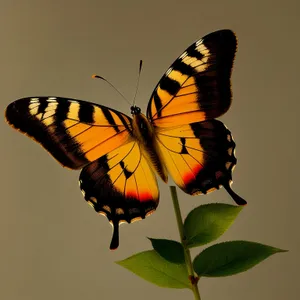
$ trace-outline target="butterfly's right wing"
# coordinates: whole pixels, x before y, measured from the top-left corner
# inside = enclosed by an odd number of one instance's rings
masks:
[[[230,132],[223,123],[214,119],[224,114],[230,107],[232,96],[230,80],[233,63],[237,47],[237,38],[231,30],[219,30],[205,36],[188,47],[175,61],[163,76],[157,85],[151,97],[147,110],[147,116],[154,128],[162,158],[169,172],[178,186],[184,191],[189,194],[207,193],[219,188],[220,185],[224,186],[237,204],[244,204],[247,202],[232,191],[230,185],[232,178],[232,170],[236,163],[234,152],[235,145]]]
[[[17,100],[8,105],[5,114],[7,122],[13,127],[39,143],[59,162],[65,167],[73,169],[80,169],[86,165],[122,145],[132,140],[131,133],[131,118],[119,112],[103,106],[84,101],[67,98],[55,97],[30,97]]]
[[[205,194],[215,190],[222,186],[226,189],[233,199],[239,205],[245,205],[246,201],[239,196],[231,189],[230,185],[232,181],[232,171],[236,164],[235,151],[235,143],[230,132],[222,122],[214,119],[185,125],[175,126],[172,128],[160,128],[156,131],[160,151],[165,164],[175,183],[186,193],[192,195]]]
[[[209,34],[195,42],[182,53],[174,62],[160,80],[153,92],[147,108],[147,117],[155,127],[172,127],[175,125],[184,125],[220,117],[228,110],[231,104],[232,96],[230,80],[233,63],[237,47],[237,40],[235,34],[230,30],[220,30]]]

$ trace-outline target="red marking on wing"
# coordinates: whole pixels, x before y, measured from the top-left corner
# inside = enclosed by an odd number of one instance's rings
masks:
[[[140,200],[143,201],[148,201],[153,200],[153,198],[152,194],[148,193],[150,192],[145,191],[141,193],[140,196]]]
[[[127,191],[126,193],[126,197],[133,198],[138,200],[142,202],[147,201],[153,200],[153,198],[152,194],[146,191],[143,192],[138,195],[136,191],[135,190],[133,191]]]
[[[184,174],[183,174],[182,178],[185,184],[189,184],[192,181],[196,179],[196,176],[200,171],[203,167],[201,167],[203,166],[199,164],[192,167],[190,171]]]

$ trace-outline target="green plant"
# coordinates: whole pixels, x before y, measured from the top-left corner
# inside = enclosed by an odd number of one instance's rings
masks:
[[[182,220],[177,194],[175,186],[171,186],[170,188],[179,231],[180,238],[180,242],[170,240],[149,238],[154,249],[138,253],[126,259],[116,262],[120,265],[146,280],[161,287],[174,288],[182,289],[187,288],[192,290],[195,299],[201,299],[198,287],[198,282],[201,277],[218,277],[234,275],[248,270],[264,260],[273,254],[287,251],[281,249],[253,242],[245,241],[229,241],[213,245],[205,249],[201,252],[192,260],[189,249],[195,247],[202,246],[215,240],[221,236],[230,226],[243,208],[244,207],[218,203],[202,205],[194,209],[189,213],[184,222]]]

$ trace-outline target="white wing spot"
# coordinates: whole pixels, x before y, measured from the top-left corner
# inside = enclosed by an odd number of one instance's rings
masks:
[[[170,74],[173,69],[171,68],[169,68],[166,72],[165,74],[166,76]]]
[[[30,101],[30,103],[38,103],[39,102],[39,98],[31,98]]]
[[[182,59],[188,55],[186,51],[178,58],[181,59]]]
[[[203,43],[203,39],[201,39],[196,42],[196,46],[198,46]]]
[[[87,202],[90,206],[94,208],[94,206],[92,202],[88,200],[87,201]]]

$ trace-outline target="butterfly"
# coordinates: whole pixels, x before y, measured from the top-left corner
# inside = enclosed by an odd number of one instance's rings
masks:
[[[80,187],[85,199],[98,213],[106,216],[113,227],[113,235],[109,249],[116,249],[119,244],[119,224],[143,219],[155,211],[159,202],[159,192],[156,174],[166,183],[170,174],[178,187],[186,193],[191,195],[206,194],[223,186],[239,206],[247,203],[231,189],[233,169],[237,161],[234,155],[235,143],[230,132],[222,122],[215,119],[222,115],[229,109],[232,98],[230,79],[238,41],[233,31],[225,29],[208,34],[191,45],[179,56],[162,77],[154,89],[148,104],[146,115],[142,114],[140,108],[135,105],[131,106],[131,117],[113,109],[97,104],[75,99],[58,97],[28,97],[17,100],[8,105],[5,114],[8,124],[38,142],[63,166],[74,170],[81,169],[79,180]]]

